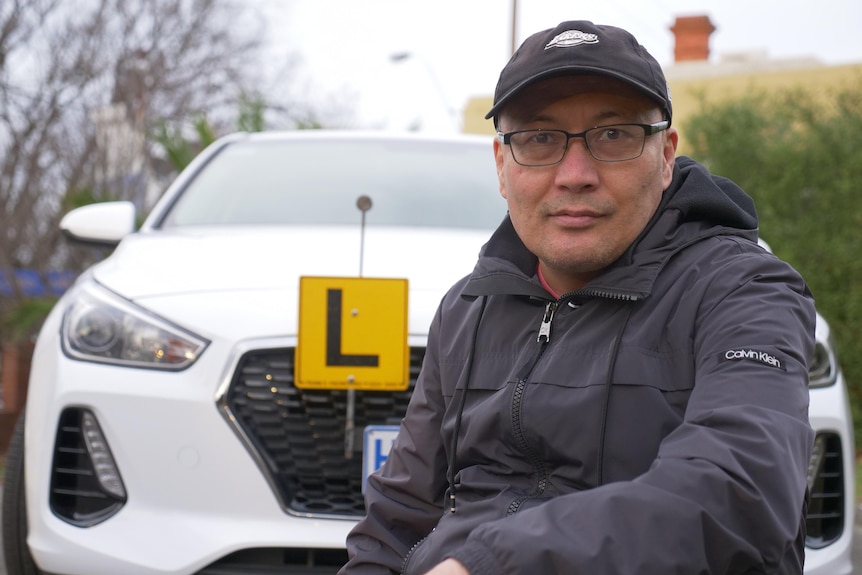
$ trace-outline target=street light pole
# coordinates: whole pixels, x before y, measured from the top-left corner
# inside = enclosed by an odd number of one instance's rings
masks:
[[[517,24],[518,0],[512,0],[511,27],[511,49],[510,53],[513,55],[517,47]]]

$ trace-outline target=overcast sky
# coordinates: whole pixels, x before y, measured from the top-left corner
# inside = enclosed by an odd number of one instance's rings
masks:
[[[416,125],[427,131],[453,131],[469,97],[492,95],[499,72],[511,55],[513,0],[259,0],[269,8],[270,39],[276,59],[292,54],[301,58],[299,83],[306,97],[339,95],[349,100],[356,113],[356,127],[403,129]],[[586,3],[575,0],[517,0],[516,37],[518,43],[535,31],[553,27],[563,20],[584,19],[628,29],[665,67],[673,62],[673,36],[669,29],[676,16],[707,14],[717,29],[710,38],[711,60],[717,61],[724,55],[760,50],[775,59],[815,57],[830,65],[862,63],[862,0],[595,0]],[[397,61],[394,55],[406,55]]]

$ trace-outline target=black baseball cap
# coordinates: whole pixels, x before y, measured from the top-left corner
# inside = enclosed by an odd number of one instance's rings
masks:
[[[668,86],[660,65],[630,33],[620,28],[594,24],[588,21],[566,21],[553,28],[533,34],[524,41],[501,72],[495,92],[493,106],[484,118],[496,118],[504,106],[527,87],[540,80],[555,76],[585,74],[610,76],[619,80],[637,89],[658,103],[666,115],[666,120],[671,120],[672,113],[671,98]]]

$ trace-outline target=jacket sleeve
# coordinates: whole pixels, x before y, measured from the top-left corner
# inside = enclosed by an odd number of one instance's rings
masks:
[[[442,513],[442,503],[446,486],[445,469],[445,452],[440,433],[444,406],[440,385],[438,368],[440,311],[439,308],[431,326],[423,365],[397,438],[385,462],[379,471],[369,478],[366,488],[366,516],[356,525],[347,538],[348,563],[339,571],[339,575],[379,575],[401,572],[402,563],[409,550],[434,528]]]
[[[665,575],[669,573],[802,573],[801,525],[804,520],[806,474],[814,435],[808,422],[808,361],[813,351],[815,323],[814,304],[799,274],[780,260],[758,254],[740,255],[711,270],[701,285],[697,315],[692,324],[692,350],[696,380],[681,424],[665,437],[649,470],[637,477],[554,498],[508,518],[486,523],[474,530],[464,544],[450,553],[476,575],[532,572],[536,573]],[[626,425],[620,421],[609,421],[609,425]]]

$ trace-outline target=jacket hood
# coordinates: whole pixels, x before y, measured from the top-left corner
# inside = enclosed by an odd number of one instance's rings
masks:
[[[756,231],[758,222],[754,201],[738,185],[726,178],[710,174],[704,166],[685,156],[676,158],[672,183],[665,192],[656,214],[660,214],[666,210],[675,210],[679,215],[678,223],[691,222],[701,222],[746,232]]]
[[[681,156],[676,159],[671,183],[664,193],[658,208],[639,236],[621,257],[581,291],[625,299],[639,299],[649,295],[654,279],[668,258],[687,245],[715,235],[733,235],[757,242],[758,223],[754,200],[729,179],[711,174],[704,166],[688,157]],[[548,299],[548,293],[533,279],[538,261],[518,237],[510,220],[506,218],[482,250],[465,295],[489,295],[497,293],[517,293]]]

